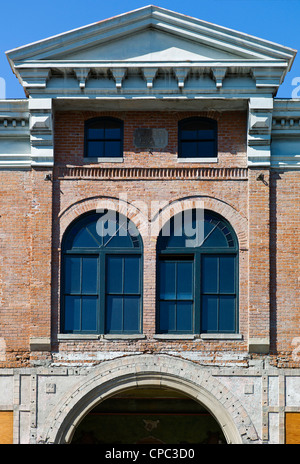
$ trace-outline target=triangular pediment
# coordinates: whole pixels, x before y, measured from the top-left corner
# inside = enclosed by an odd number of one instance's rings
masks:
[[[82,59],[85,55],[92,59],[97,55],[101,61],[109,53],[118,54],[115,49],[118,44],[120,48],[119,56],[122,58],[121,49],[132,47],[132,52],[126,51],[125,55],[129,54],[127,59],[133,59],[133,51],[136,47],[137,58],[140,55],[148,56],[154,51],[163,55],[174,48],[180,52],[187,51],[191,58],[218,59],[226,58],[265,59],[284,59],[288,61],[294,57],[295,51],[289,48],[194,18],[157,7],[153,6],[148,6],[118,16],[51,37],[47,39],[12,50],[6,53],[11,61],[46,60]],[[141,44],[135,43],[138,38],[142,39]],[[148,52],[142,53],[143,45]],[[165,49],[161,50],[164,46],[160,41],[165,41]],[[153,39],[153,43],[148,42]]]
[[[195,71],[201,74],[212,75],[219,90],[226,74],[244,75],[243,69],[257,81],[259,86],[271,86],[278,87],[291,66],[296,54],[295,50],[181,14],[150,5],[133,11],[6,52],[7,56],[13,70],[28,94],[32,89],[44,89],[50,78],[59,74],[66,76],[76,75],[81,90],[85,88],[87,79],[94,75],[105,74],[106,78],[114,78],[117,89],[120,89],[125,76],[130,74],[135,66],[144,77],[148,88],[153,88],[153,80],[159,70],[165,68],[177,79],[179,88],[183,88],[186,76]],[[156,67],[156,71],[146,70],[152,66]],[[195,84],[194,88],[201,86],[201,82]]]
[[[245,54],[229,52],[210,46],[192,41],[173,34],[162,32],[154,28],[148,28],[145,30],[127,35],[127,36],[99,44],[69,53],[60,54],[52,56],[52,59],[58,59],[76,61],[82,61],[87,60],[91,62],[105,61],[146,62],[175,62],[192,61],[194,62],[245,59]]]

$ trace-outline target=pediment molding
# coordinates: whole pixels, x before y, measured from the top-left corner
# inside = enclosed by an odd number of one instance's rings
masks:
[[[67,54],[72,53],[114,40],[123,39],[146,29],[156,30],[191,41],[196,44],[204,45],[227,52],[246,59],[276,59],[289,61],[294,58],[295,50],[252,36],[204,21],[158,7],[150,5],[121,15],[48,38],[7,52],[8,58],[14,61],[38,59],[61,58]]]

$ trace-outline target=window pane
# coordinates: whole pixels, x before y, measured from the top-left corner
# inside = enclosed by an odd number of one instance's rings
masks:
[[[124,257],[124,293],[140,293],[140,258],[133,256],[131,257]]]
[[[193,316],[193,307],[192,303],[186,302],[177,302],[177,330],[180,331],[192,331],[193,327],[193,322],[192,324]]]
[[[118,141],[105,141],[104,156],[109,157],[118,157],[122,156],[121,149],[121,143]]]
[[[202,319],[201,330],[204,332],[218,332],[218,297],[210,295],[202,295]]]
[[[122,257],[114,256],[108,256],[107,259],[106,282],[107,282],[106,287],[108,293],[123,293],[123,261]]]
[[[88,144],[88,156],[91,157],[103,157],[104,155],[104,143],[100,141],[89,141]]]
[[[106,332],[108,333],[113,331],[115,332],[117,331],[122,332],[123,320],[122,322],[123,296],[112,296],[108,295],[106,301]]]
[[[224,296],[220,296],[219,307],[219,332],[235,332],[235,296],[228,296],[222,295]]]
[[[219,226],[215,227],[215,224],[211,224],[211,232],[209,236],[206,236],[209,234],[205,234],[204,237],[208,237],[204,240],[203,247],[212,248],[218,248],[223,247],[221,248],[226,248],[228,247],[228,243],[226,238],[222,232],[218,227]]]
[[[235,257],[231,256],[222,256],[218,259],[220,259],[220,293],[234,293],[235,291]]]
[[[81,305],[80,296],[66,296],[65,299],[65,331],[79,331],[80,329],[80,307]]]
[[[177,299],[193,299],[193,262],[182,262],[178,261],[177,264]]]
[[[202,266],[201,270],[202,280],[201,278],[202,284],[202,293],[218,293],[218,257],[206,255],[207,256],[202,256]]]
[[[124,326],[123,328],[125,332],[130,331],[139,332],[139,325],[140,303],[140,297],[138,296],[126,296],[128,297],[124,297]]]
[[[114,248],[132,248],[133,246],[131,237],[129,233],[129,227],[125,221],[120,219],[120,222],[113,221],[109,219],[104,225],[105,229],[104,233],[106,234],[104,237],[104,243],[105,247]]]
[[[119,128],[107,128],[105,131],[105,138],[108,139],[121,139],[121,129]]]
[[[175,303],[171,302],[160,302],[160,330],[163,332],[175,331],[176,330],[175,319]]]
[[[215,131],[213,130],[199,130],[198,133],[198,139],[214,139],[215,137]]]
[[[91,257],[83,257],[82,260],[82,288],[81,292],[84,293],[97,293],[98,271],[97,273],[98,262],[98,258],[93,256],[89,256]]]
[[[185,130],[181,130],[181,139],[184,140],[193,140],[197,139],[198,132],[195,128],[195,130],[191,129],[192,130],[183,129]]]
[[[161,261],[160,266],[160,299],[176,299],[176,278],[175,274],[176,266],[175,262]]]
[[[97,241],[97,237],[92,236],[87,229],[87,228],[83,227],[82,229],[78,231],[78,232],[74,238],[72,245],[72,247],[81,248],[97,248],[99,245],[99,241]]]
[[[201,157],[216,157],[215,146],[215,142],[213,141],[200,141],[202,142],[198,142],[198,156]]]
[[[92,331],[90,330],[96,331],[97,329],[97,296],[86,296],[82,297],[82,328],[80,328],[84,331]]]
[[[104,129],[102,128],[89,128],[87,132],[87,135],[88,139],[103,139],[104,137]]]
[[[100,231],[102,230],[100,229],[98,229],[98,221],[96,220],[86,226],[86,231],[92,238],[93,242],[97,244],[98,247],[102,246],[103,240],[103,238]]]
[[[81,259],[80,257],[66,256],[65,259],[65,293],[80,293],[80,284],[81,264]]]
[[[198,157],[197,148],[197,142],[189,142],[185,141],[181,143],[181,156],[184,157],[190,158],[193,157]]]

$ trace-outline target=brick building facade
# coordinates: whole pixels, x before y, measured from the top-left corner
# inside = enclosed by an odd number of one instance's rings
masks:
[[[276,99],[276,93],[294,59],[294,50],[156,7],[150,6],[36,43],[6,52],[10,63],[26,94],[26,99],[0,101],[0,440],[17,443],[70,443],[81,440],[84,433],[97,442],[98,422],[92,431],[85,424],[97,409],[99,415],[111,399],[125,401],[124,417],[135,420],[129,403],[142,397],[165,398],[162,406],[165,415],[174,411],[167,401],[184,399],[201,406],[209,422],[198,424],[199,436],[192,443],[204,442],[210,432],[226,443],[300,443],[299,418],[300,414],[299,301],[299,199],[300,102]],[[160,231],[182,212],[202,210],[205,240],[193,250],[168,243],[163,249]],[[89,244],[94,221],[107,211],[116,212],[115,218],[127,218],[139,233],[139,239],[128,245],[120,237],[119,245]],[[148,404],[152,419],[156,413],[160,426],[150,430],[136,425],[136,436],[132,442],[169,442],[159,427],[165,427],[159,413]],[[119,443],[129,438],[113,437]],[[140,273],[133,271],[138,261]],[[122,290],[115,290],[121,280]],[[138,289],[132,290],[136,278]],[[204,241],[210,236],[213,244]]]

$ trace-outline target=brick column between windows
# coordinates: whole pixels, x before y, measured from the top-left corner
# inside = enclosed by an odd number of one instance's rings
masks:
[[[32,351],[50,351],[51,347],[51,262],[52,236],[52,180],[47,179],[47,175],[51,174],[51,170],[42,168],[32,169],[32,195],[31,218],[31,277],[30,281],[31,289],[31,308],[30,341],[30,347]]]
[[[269,195],[269,169],[249,169],[249,351],[256,353],[265,353],[269,352],[270,338],[270,249],[269,224],[270,218]]]

